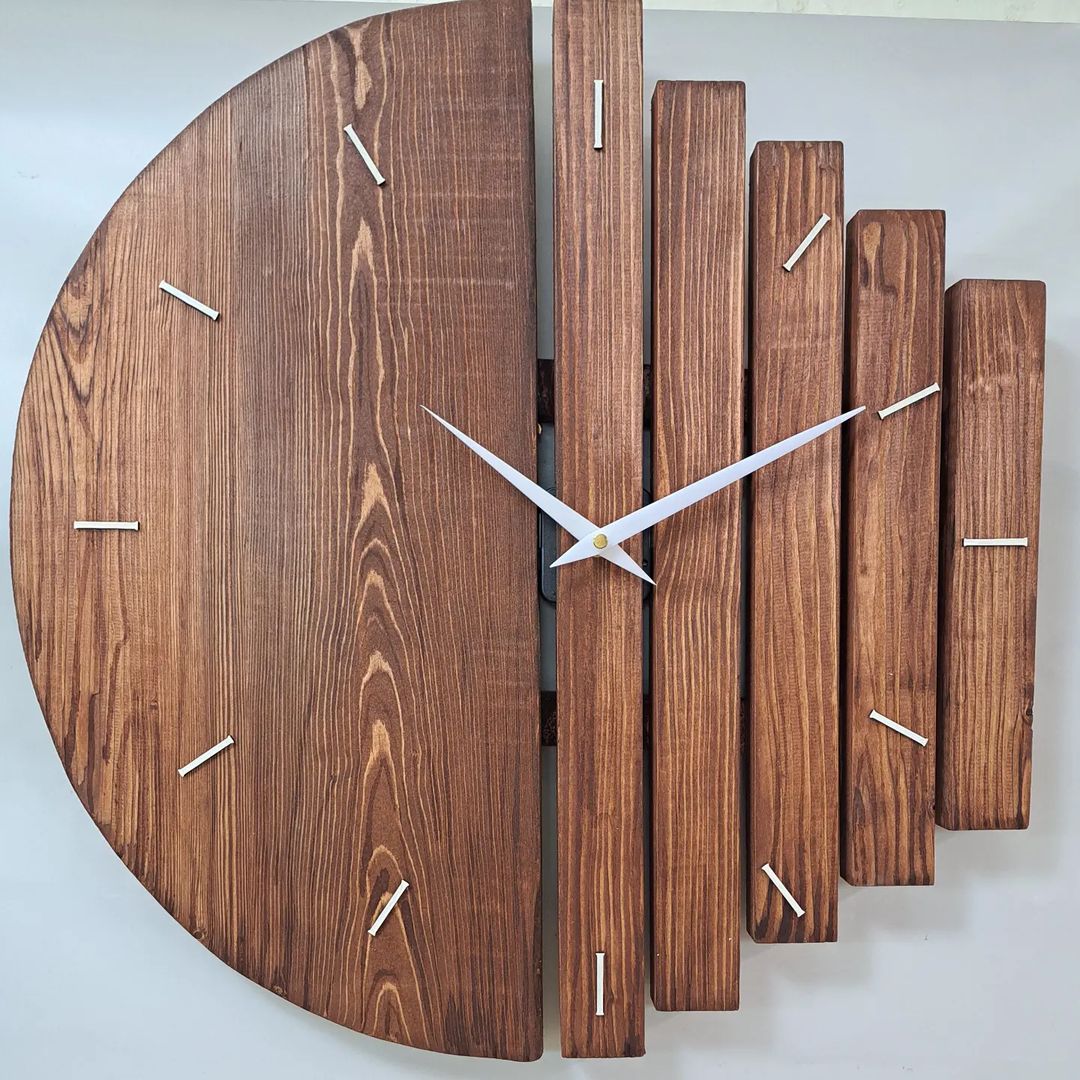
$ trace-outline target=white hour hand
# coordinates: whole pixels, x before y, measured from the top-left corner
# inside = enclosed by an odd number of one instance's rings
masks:
[[[602,554],[610,544],[618,544],[711,495],[808,443],[864,411],[866,406],[862,406],[792,436],[705,477],[582,537],[551,565],[556,567]]]
[[[475,453],[516,489],[550,517],[576,540],[595,535],[598,531],[594,524],[530,479],[425,406],[420,406],[423,410]],[[621,568],[650,583],[653,581],[630,556],[616,544],[611,544],[602,552],[595,552]]]

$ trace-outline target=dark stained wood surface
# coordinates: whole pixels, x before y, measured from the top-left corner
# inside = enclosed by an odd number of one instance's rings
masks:
[[[639,507],[642,493],[642,104],[641,7],[639,0],[556,0],[553,29],[556,475],[559,497],[599,525]],[[640,580],[598,558],[559,569],[557,606],[558,766],[558,899],[562,1052],[569,1057],[638,1055],[644,1052],[644,947],[642,737],[642,589]],[[593,79],[604,79],[604,148],[593,150]],[[604,1016],[596,1016],[595,953],[605,952]],[[639,539],[624,547],[637,559]]]
[[[835,430],[751,477],[748,782],[748,928],[753,939],[767,942],[836,940],[838,863],[840,432]],[[752,444],[755,451],[840,413],[843,358],[843,153],[841,143],[759,143],[751,159],[750,248]],[[824,212],[832,219],[789,273],[782,266]],[[768,863],[806,911],[799,919],[761,870]]]
[[[740,913],[740,823],[739,624],[742,485],[736,485],[656,526],[651,634],[652,779],[652,999],[658,1010],[738,1008]],[[657,499],[743,456],[743,376],[745,329],[745,91],[742,83],[659,82],[653,97],[653,494]]]
[[[135,181],[97,232],[60,294],[32,364],[13,461],[12,542],[15,593],[25,649],[46,718],[73,785],[111,845],[173,916],[237,971],[303,1007],[379,1038],[455,1053],[530,1059],[541,1054],[535,510],[420,411],[427,404],[528,473],[535,467],[534,216],[530,10],[526,0],[471,0],[379,16],[325,36],[263,70],[210,108]],[[162,277],[223,312],[216,323],[157,290]],[[139,519],[140,532],[74,533],[79,518]],[[379,189],[342,130],[352,122],[388,181]],[[182,779],[176,769],[228,734],[236,744]],[[375,938],[366,931],[403,877],[411,886]]]
[[[881,420],[877,411],[942,380],[945,220],[942,211],[869,210],[857,213],[848,226],[848,306],[847,409],[864,403],[868,412],[844,436],[845,648],[843,685],[844,747],[841,865],[845,879],[855,885],[928,885],[934,881],[934,791],[941,393],[936,393]],[[872,709],[929,739],[925,747],[869,718]]]
[[[946,398],[941,549],[941,594],[937,822],[950,829],[1026,828],[1029,818],[1045,334],[1045,285],[1036,281],[962,280],[946,292]],[[1028,537],[1029,547],[963,548],[963,538]]]

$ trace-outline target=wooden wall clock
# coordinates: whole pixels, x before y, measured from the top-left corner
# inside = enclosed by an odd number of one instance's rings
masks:
[[[860,210],[844,228],[843,148],[836,142],[760,143],[746,166],[744,86],[729,82],[659,82],[652,97],[652,348],[644,382],[642,34],[640,0],[557,0],[554,13],[555,363],[538,368],[535,343],[533,90],[528,0],[464,0],[377,16],[333,32],[276,61],[208,108],[138,177],[105,219],[60,292],[32,363],[17,431],[11,509],[13,578],[25,651],[44,714],[73,786],[109,842],[163,906],[209,949],[255,982],[317,1014],[379,1038],[447,1053],[529,1060],[541,1055],[539,689],[536,506],[567,533],[557,562],[558,982],[564,1056],[630,1056],[644,1053],[647,919],[651,916],[651,997],[657,1010],[737,1009],[742,910],[754,941],[836,941],[838,884],[932,884],[935,828],[1014,828],[1028,825],[1045,298],[1040,282],[961,281],[945,291],[945,219],[939,210]],[[537,414],[555,423],[558,491],[535,484]],[[646,831],[651,836],[652,910],[645,908]],[[651,477],[642,468],[644,426],[651,428]]]

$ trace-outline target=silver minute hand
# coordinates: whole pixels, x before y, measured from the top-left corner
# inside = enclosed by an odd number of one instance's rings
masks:
[[[785,439],[730,465],[583,536],[551,565],[556,567],[599,555],[603,556],[609,546],[619,544],[799,448],[863,412],[864,405]]]
[[[593,536],[598,530],[593,523],[487,449],[426,407],[422,405],[423,410],[476,454],[516,489],[577,540],[586,535]],[[636,562],[615,543],[610,545],[602,552],[597,552],[619,567],[650,583],[653,581]]]

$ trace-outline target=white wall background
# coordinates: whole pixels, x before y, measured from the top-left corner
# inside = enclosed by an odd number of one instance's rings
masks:
[[[71,791],[48,736],[24,666],[6,573],[0,595],[0,1074],[6,1078],[354,1077],[745,1076],[757,1077],[1074,1076],[1080,1043],[1080,958],[1074,913],[1080,886],[1080,677],[1080,568],[1076,556],[1080,526],[1080,270],[1075,263],[1080,227],[1080,27],[802,17],[655,12],[646,15],[646,89],[660,76],[743,79],[748,87],[748,138],[842,138],[847,145],[847,215],[861,206],[945,207],[949,276],[1039,276],[1048,282],[1046,415],[1032,825],[1027,833],[938,834],[938,884],[931,889],[841,890],[838,945],[744,946],[742,1009],[737,1014],[648,1014],[646,1059],[631,1062],[567,1063],[558,1058],[550,838],[547,845],[546,1001],[548,1054],[534,1066],[452,1060],[379,1043],[315,1018],[247,982],[213,957],[165,914],[111,852]],[[19,397],[38,334],[59,286],[88,237],[126,183],[201,108],[253,70],[306,39],[382,6],[261,0],[0,2],[0,455],[9,461]],[[550,14],[536,12],[539,236],[550,236]],[[550,251],[541,252],[541,349],[550,356]],[[545,752],[550,831],[552,752]],[[8,469],[0,470],[0,500],[8,504]],[[7,529],[0,539],[0,561],[7,564]]]
[[[880,16],[902,18],[931,18],[1046,22],[1080,22],[1080,0],[643,0],[644,9],[704,10],[734,12]],[[532,0],[535,7],[552,7],[552,0]],[[427,3],[433,0],[402,0],[408,3]]]

